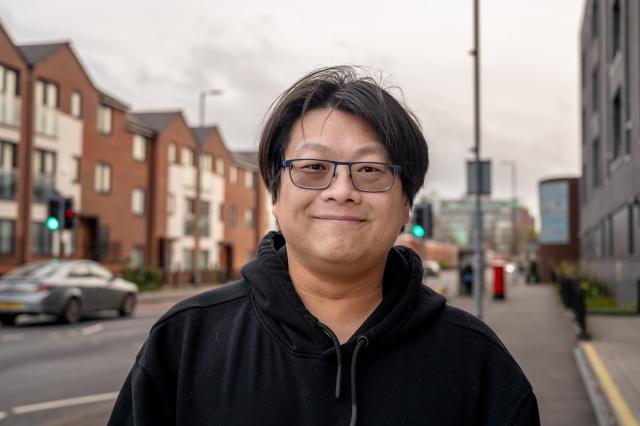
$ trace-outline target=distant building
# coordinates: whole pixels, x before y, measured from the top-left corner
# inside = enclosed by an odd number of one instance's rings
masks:
[[[640,279],[640,2],[627,0],[589,0],[585,2],[580,38],[581,58],[581,134],[582,168],[580,185],[581,223],[580,231],[582,256],[587,265],[607,282],[615,297],[622,302],[636,301],[636,280]]]
[[[473,213],[475,206],[475,200],[469,197],[455,200],[440,200],[435,214],[435,240],[455,243],[462,248],[471,248],[473,244]],[[510,253],[513,239],[512,234],[512,200],[498,200],[484,199],[482,202],[483,218],[484,242],[486,247],[496,252],[506,254]],[[526,244],[526,239],[534,226],[533,219],[525,206],[517,206],[518,253],[522,253]]]

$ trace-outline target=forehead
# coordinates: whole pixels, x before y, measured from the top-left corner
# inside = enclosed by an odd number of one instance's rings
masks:
[[[292,128],[286,150],[286,157],[297,156],[315,153],[325,155],[352,156],[381,156],[385,158],[389,157],[388,152],[376,133],[364,120],[352,114],[333,109],[317,109],[309,112],[295,122]]]

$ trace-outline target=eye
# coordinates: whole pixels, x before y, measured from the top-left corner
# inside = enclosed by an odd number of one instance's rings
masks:
[[[357,172],[360,173],[368,174],[373,173],[384,173],[384,166],[380,165],[370,164],[365,164],[358,167]]]

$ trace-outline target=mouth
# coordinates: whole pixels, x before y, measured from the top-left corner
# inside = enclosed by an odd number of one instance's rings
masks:
[[[349,225],[353,225],[362,223],[366,220],[359,217],[351,216],[325,215],[322,215],[320,216],[315,216],[314,219],[328,223],[340,224]]]

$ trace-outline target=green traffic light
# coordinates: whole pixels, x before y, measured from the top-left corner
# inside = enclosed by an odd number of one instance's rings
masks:
[[[412,228],[412,232],[414,236],[420,238],[424,237],[425,233],[425,231],[423,227],[417,224],[414,224]]]
[[[53,231],[58,229],[60,225],[58,219],[57,219],[54,217],[48,217],[46,221],[46,225],[47,229]]]

